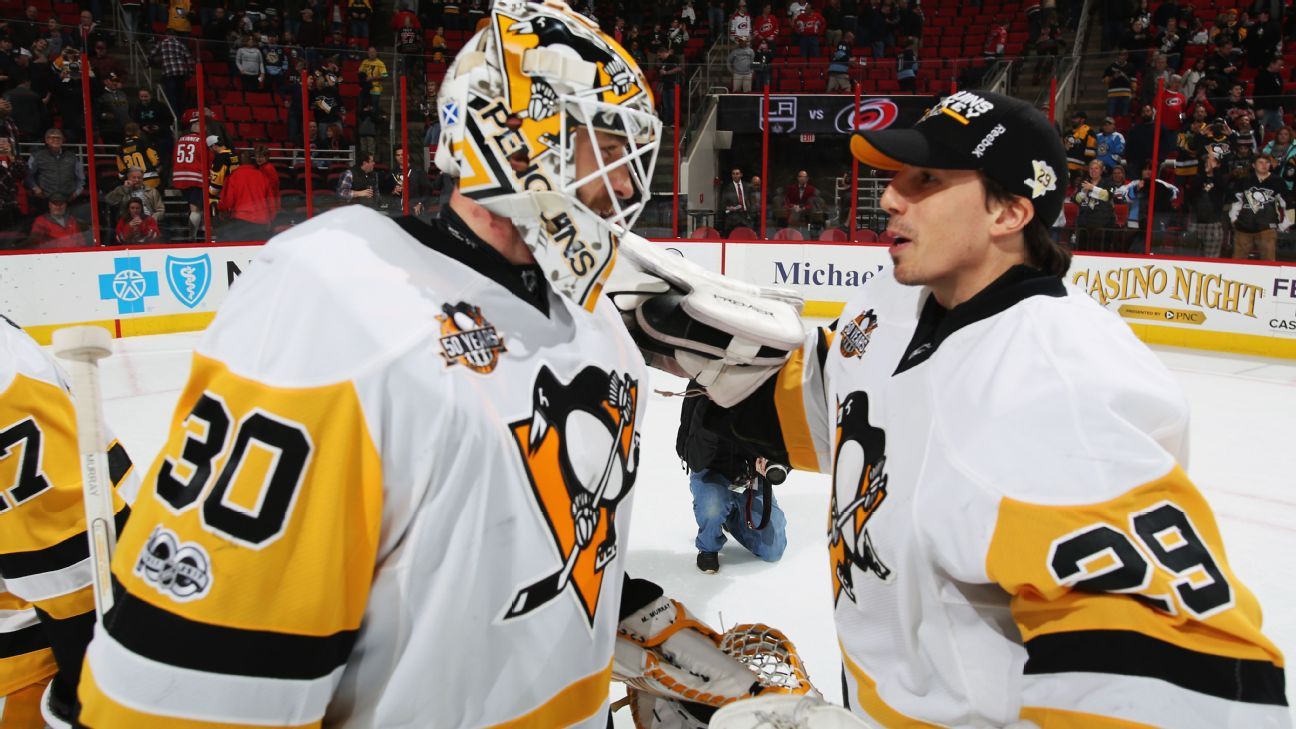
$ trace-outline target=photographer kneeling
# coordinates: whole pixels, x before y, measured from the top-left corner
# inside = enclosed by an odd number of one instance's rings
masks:
[[[718,553],[727,540],[722,528],[761,560],[772,562],[780,560],[786,546],[786,519],[768,485],[781,483],[786,477],[787,467],[751,455],[704,426],[706,412],[711,403],[704,394],[684,399],[676,447],[689,472],[694,514],[699,528],[696,540],[698,570],[712,574],[719,569]],[[689,391],[700,391],[691,381]]]

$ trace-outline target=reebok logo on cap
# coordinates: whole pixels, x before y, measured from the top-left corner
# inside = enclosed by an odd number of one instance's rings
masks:
[[[1059,172],[1066,170],[1066,155],[1059,135],[1042,113],[1025,101],[995,93],[962,91],[949,96],[931,109],[910,129],[865,130],[852,135],[851,152],[861,163],[877,169],[894,170],[909,166],[937,169],[978,171],[1011,193],[1030,200],[1037,218],[1050,226],[1061,214],[1065,192]]]
[[[998,137],[1006,132],[1005,127],[1001,124],[997,124],[982,140],[972,152],[974,157],[981,158],[989,147]]]

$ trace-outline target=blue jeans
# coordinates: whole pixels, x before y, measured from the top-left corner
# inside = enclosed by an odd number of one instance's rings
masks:
[[[734,492],[728,488],[730,482],[722,475],[708,469],[690,473],[690,487],[693,498],[693,510],[699,529],[695,543],[698,550],[705,552],[719,552],[727,540],[721,528],[726,529],[737,541],[762,560],[773,562],[780,560],[786,546],[786,519],[771,491],[771,511],[768,525],[757,531],[747,525],[745,509],[747,494]],[[759,519],[762,508],[762,502],[759,492],[753,492],[752,519]]]

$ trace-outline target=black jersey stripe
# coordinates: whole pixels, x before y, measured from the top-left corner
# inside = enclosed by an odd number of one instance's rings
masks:
[[[1029,675],[1075,672],[1091,672],[1145,677],[1163,680],[1184,689],[1233,701],[1286,706],[1284,669],[1266,661],[1231,658],[1193,651],[1137,632],[1116,630],[1087,630],[1043,635],[1026,642],[1028,657],[1024,672]]]
[[[87,537],[83,531],[68,538],[57,544],[44,549],[0,555],[0,577],[7,579],[14,579],[66,569],[88,558],[89,552]],[[117,533],[121,532],[129,516],[129,506],[124,506],[116,515],[115,520]]]
[[[7,659],[47,648],[49,644],[40,624],[36,623],[16,631],[0,633],[0,659]]]
[[[97,616],[95,610],[91,609],[81,614],[64,619],[56,619],[39,608],[34,608],[40,619],[45,638],[52,649],[62,677],[63,685],[75,687],[79,683],[81,668],[86,649],[92,637]]]
[[[359,630],[349,630],[323,636],[310,636],[226,627],[188,619],[157,607],[131,594],[113,577],[114,605],[105,617],[105,624],[113,638],[133,653],[169,665],[213,673],[266,678],[308,680],[324,677],[346,662],[355,643]]]
[[[119,441],[113,441],[107,452],[110,479],[114,486],[119,486],[133,465],[129,455]]]

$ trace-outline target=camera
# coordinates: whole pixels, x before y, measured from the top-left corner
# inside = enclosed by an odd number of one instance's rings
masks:
[[[769,462],[766,467],[764,477],[770,484],[776,486],[782,484],[786,479],[789,471],[789,467],[783,464]]]

